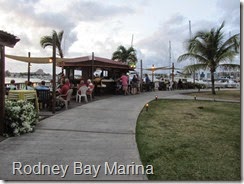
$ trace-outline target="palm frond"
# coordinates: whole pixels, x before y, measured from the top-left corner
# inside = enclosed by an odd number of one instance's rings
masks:
[[[62,58],[63,58],[63,53],[61,45],[64,32],[65,31],[62,31],[58,33],[54,30],[52,32],[52,36],[45,36],[41,37],[40,41],[40,45],[44,48],[48,46],[53,46],[53,39],[55,36],[56,40],[56,47],[58,51],[58,55]]]
[[[51,46],[53,45],[53,41],[52,37],[48,36],[43,36],[40,41],[40,43],[41,47],[46,48],[44,47]]]
[[[188,65],[183,68],[183,73],[187,73],[190,74],[194,72],[203,69],[201,70],[205,70],[209,67],[205,64],[195,64],[191,65]]]
[[[178,57],[178,58],[177,62],[181,62],[188,59],[193,61],[194,60],[195,60],[203,64],[205,63],[209,63],[208,62],[207,58],[206,58],[203,56],[197,54],[191,53],[187,53],[185,54],[184,54]]]
[[[123,46],[121,44],[113,54],[112,56],[112,60],[116,60],[120,62],[135,62],[133,63],[137,62],[136,52],[134,48],[132,47],[128,48],[128,50]]]
[[[239,39],[240,34],[236,34],[234,35],[225,41],[219,49],[219,52],[222,53],[226,51],[226,50],[233,49],[237,52],[239,51],[240,45],[240,37]]]

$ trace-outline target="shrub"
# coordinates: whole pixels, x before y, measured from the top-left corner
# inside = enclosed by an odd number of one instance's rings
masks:
[[[6,132],[6,136],[18,136],[25,133],[32,132],[34,131],[34,128],[38,120],[38,115],[36,110],[33,104],[29,102],[21,100],[17,101],[13,101],[5,100],[5,114]]]
[[[196,83],[195,86],[198,90],[199,92],[200,90],[201,89],[205,89],[207,87],[205,86],[207,85],[203,84]]]

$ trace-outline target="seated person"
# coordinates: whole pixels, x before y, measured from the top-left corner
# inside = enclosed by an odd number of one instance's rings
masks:
[[[26,90],[34,90],[33,83],[30,81],[27,82]]]
[[[61,85],[63,86],[59,89],[58,90],[58,94],[61,95],[66,95],[68,91],[70,88],[70,86],[69,79],[65,79],[65,81],[64,85]],[[66,96],[62,96],[62,98],[66,99]]]
[[[81,94],[80,88],[82,87],[86,87],[88,90],[88,88],[83,79],[81,79],[80,82],[77,87],[78,91],[78,94]]]
[[[17,88],[15,84],[15,80],[11,80],[10,85],[8,87],[9,90],[17,90]]]
[[[88,89],[86,93],[88,95],[92,94],[94,87],[94,86],[90,79],[87,80],[87,85]]]
[[[45,86],[45,81],[41,81],[41,84],[35,88],[37,89],[35,90],[49,90],[49,87]]]
[[[96,75],[93,82],[94,82],[95,85],[101,85],[101,79],[98,75],[97,73]]]
[[[77,86],[78,91],[80,88],[80,87],[85,86],[86,86],[86,85],[83,79],[81,79],[79,84]]]

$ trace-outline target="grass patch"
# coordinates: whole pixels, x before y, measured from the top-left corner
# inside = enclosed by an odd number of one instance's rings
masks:
[[[241,180],[240,170],[241,166],[240,157],[240,140],[241,136],[240,121],[240,104],[219,102],[196,101],[178,100],[155,100],[149,103],[149,111],[143,109],[138,119],[136,130],[136,138],[141,159],[144,165],[153,165],[154,169],[154,175],[147,175],[150,180],[197,181],[206,181]]]
[[[240,101],[240,97],[241,95],[240,90],[219,90],[221,91],[216,90],[216,95],[212,95],[212,92],[210,91],[201,92],[203,91],[197,92],[186,94],[189,95],[194,96],[196,95],[198,97],[213,98],[218,99],[235,100]]]

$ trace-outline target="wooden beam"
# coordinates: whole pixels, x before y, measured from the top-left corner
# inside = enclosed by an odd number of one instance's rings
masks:
[[[53,115],[55,113],[56,103],[56,39],[57,39],[55,35],[53,37],[53,54],[52,58],[53,64],[53,85],[52,100],[52,111]]]
[[[5,132],[6,127],[5,120],[5,47],[2,45],[0,45],[0,133],[2,136]]]
[[[0,31],[0,135],[2,135],[4,134],[6,130],[5,117],[5,46],[12,47],[16,46],[14,45],[21,39],[19,39],[15,36],[3,31]]]

